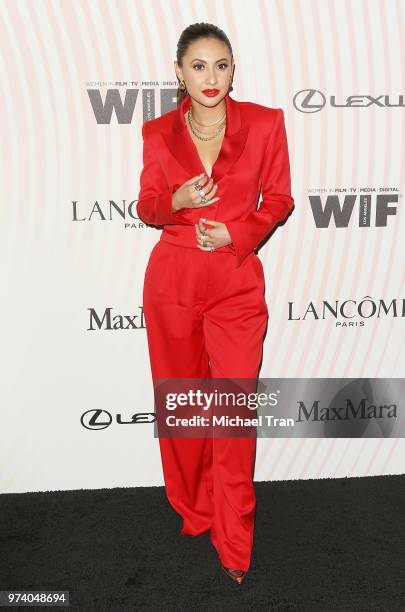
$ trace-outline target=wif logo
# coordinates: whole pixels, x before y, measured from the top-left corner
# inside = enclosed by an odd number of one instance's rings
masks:
[[[317,195],[310,195],[309,199],[316,227],[319,228],[328,228],[333,217],[335,227],[344,228],[348,227],[350,221],[355,214],[355,207],[357,207],[357,221],[359,227],[387,227],[389,216],[395,216],[397,213],[397,207],[400,194],[394,193],[386,193],[376,195],[366,194],[344,195],[342,201],[339,195],[335,194],[326,196],[325,204],[323,207],[321,196]]]
[[[114,113],[118,124],[123,125],[128,125],[133,122],[134,112],[138,101],[138,97],[140,90],[142,95],[142,107],[143,121],[152,119],[156,117],[155,104],[155,89],[136,89],[126,88],[124,98],[120,89],[107,89],[105,96],[103,101],[100,89],[87,89],[89,98],[97,123],[101,125],[106,125],[110,124]],[[177,107],[177,89],[163,89],[159,90],[161,115],[173,110]]]

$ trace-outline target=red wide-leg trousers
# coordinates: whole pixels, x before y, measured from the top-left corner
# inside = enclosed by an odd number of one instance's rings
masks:
[[[263,349],[263,340],[268,318],[268,311],[264,296],[264,276],[261,261],[255,253],[250,253],[237,269],[235,255],[222,251],[208,252],[195,248],[176,245],[160,240],[152,250],[145,274],[143,302],[152,375],[153,380],[163,378],[257,378]],[[182,534],[198,535],[210,529],[211,540],[223,565],[248,571],[253,541],[256,501],[253,480],[256,438],[163,438],[159,440],[167,499],[183,520]]]

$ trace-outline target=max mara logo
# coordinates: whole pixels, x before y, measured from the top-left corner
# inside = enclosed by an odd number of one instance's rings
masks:
[[[143,306],[139,306],[139,314],[133,315],[113,314],[113,307],[106,307],[103,312],[99,313],[93,308],[88,308],[89,314],[89,325],[88,330],[122,330],[145,329],[145,324],[143,310]]]
[[[369,403],[367,398],[363,398],[356,407],[349,398],[344,406],[336,407],[320,407],[320,400],[315,400],[309,410],[303,401],[299,401],[298,419],[295,419],[299,422],[334,421],[338,420],[343,421],[372,419],[393,418],[397,418],[397,404],[383,405],[376,405]]]

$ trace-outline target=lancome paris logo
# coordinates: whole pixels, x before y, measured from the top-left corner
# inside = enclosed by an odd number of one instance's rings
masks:
[[[153,423],[156,419],[155,413],[141,412],[133,413],[125,418],[121,413],[115,415],[115,420],[110,412],[100,409],[93,409],[87,411],[81,415],[80,422],[86,429],[93,430],[103,430],[111,426],[113,422],[117,423],[119,425],[135,425]]]
[[[330,301],[326,300],[316,303],[311,301],[305,306],[301,308],[297,308],[294,302],[288,302],[288,321],[323,320],[331,320],[335,322],[335,327],[345,328],[352,327],[361,327],[365,325],[365,321],[369,319],[382,318],[401,318],[405,317],[405,298],[393,298],[389,300],[379,299],[375,299],[370,296],[365,296],[359,299],[349,299]]]
[[[139,314],[126,314],[114,313],[112,307],[106,307],[103,311],[99,311],[94,308],[88,308],[89,314],[89,327],[87,328],[89,331],[100,330],[126,330],[145,329],[145,324],[143,306],[138,306]]]
[[[116,220],[120,220],[124,222],[125,229],[138,228],[147,227],[144,223],[136,214],[136,208],[137,200],[133,200],[129,201],[125,200],[118,201],[110,200],[101,202],[97,201],[89,203],[81,202],[72,199],[71,204],[71,220],[74,222],[110,222]]]

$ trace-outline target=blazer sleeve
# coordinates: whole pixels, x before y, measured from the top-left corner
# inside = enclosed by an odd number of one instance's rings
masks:
[[[290,169],[287,138],[285,127],[283,110],[279,108],[275,119],[274,126],[270,134],[266,149],[261,173],[262,197],[258,210],[250,212],[244,219],[226,222],[226,226],[232,240],[233,250],[237,258],[238,267],[249,253],[266,237],[277,224],[285,219],[288,214],[294,207],[294,201],[291,195]]]
[[[148,122],[144,122],[142,127],[143,147],[143,166],[140,177],[140,190],[136,207],[137,213],[139,218],[146,223],[157,226],[169,224],[182,224],[181,218],[186,209],[182,209],[172,212],[172,195],[180,185],[169,186],[164,175],[156,154],[156,145],[154,146],[148,127]]]

